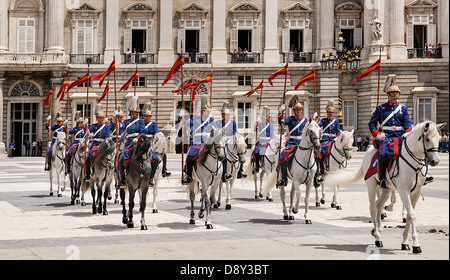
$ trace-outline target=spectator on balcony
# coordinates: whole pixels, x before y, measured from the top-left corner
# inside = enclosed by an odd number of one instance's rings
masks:
[[[128,48],[125,54],[125,64],[129,64],[131,60],[131,52],[130,48]]]
[[[427,58],[431,58],[432,46],[430,43],[426,49],[427,57]]]
[[[438,43],[436,49],[436,58],[442,58],[442,47],[441,43]]]

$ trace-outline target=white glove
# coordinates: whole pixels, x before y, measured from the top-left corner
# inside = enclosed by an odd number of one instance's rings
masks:
[[[317,120],[318,116],[318,114],[316,111],[313,116],[313,119],[316,120]]]
[[[138,141],[137,137],[136,139],[135,137],[132,141],[133,143],[137,143]]]
[[[282,104],[279,109],[279,112],[283,112],[286,108],[286,104]]]
[[[68,121],[66,120],[64,120],[63,124],[65,127],[68,123]]]
[[[51,116],[50,114],[47,118],[48,122],[49,121],[51,120]]]
[[[186,110],[182,109],[181,111],[180,109],[179,116],[180,117],[184,117],[186,114]]]
[[[85,125],[89,124],[88,123],[88,119],[85,119],[83,123]]]
[[[113,117],[116,117],[118,115],[118,111],[116,109],[113,113]]]
[[[410,132],[406,132],[408,133],[404,133],[402,136],[402,139],[405,139]]]
[[[376,140],[381,141],[385,140],[386,138],[385,133],[383,132],[381,132],[377,135]]]
[[[259,123],[263,122],[262,121],[261,117],[258,117],[257,122]]]

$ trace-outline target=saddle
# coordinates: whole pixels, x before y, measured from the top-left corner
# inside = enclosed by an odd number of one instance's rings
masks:
[[[368,170],[365,175],[364,180],[367,180],[375,174],[378,173],[378,167],[377,169],[379,156],[380,151],[378,149],[377,151],[372,158],[370,166]],[[387,171],[390,171],[392,167],[394,162],[397,159],[391,159],[388,164]]]
[[[288,170],[290,170],[292,166],[296,151],[298,148],[298,146],[295,146],[291,153],[288,155],[288,159],[286,161]]]

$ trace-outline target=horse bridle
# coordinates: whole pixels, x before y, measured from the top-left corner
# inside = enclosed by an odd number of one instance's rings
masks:
[[[330,154],[333,159],[338,163],[340,169],[341,167],[346,169],[348,161],[347,160],[348,154],[346,153],[352,151],[352,148],[344,148],[341,150],[338,148],[335,141],[333,141],[332,144],[332,150],[333,149],[333,146],[338,153],[338,154],[344,158],[345,159],[341,162],[339,162],[337,158],[333,155],[333,150],[331,152]],[[345,167],[344,165],[345,163]]]

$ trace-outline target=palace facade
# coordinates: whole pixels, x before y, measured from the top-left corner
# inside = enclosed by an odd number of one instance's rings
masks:
[[[73,118],[77,110],[94,120],[93,110],[106,85],[99,87],[99,81],[92,80],[88,89],[86,83],[71,90],[68,97],[61,101],[53,100],[51,108],[43,106],[48,92],[53,88],[55,95],[65,80],[74,81],[88,73],[92,76],[105,72],[112,61],[116,61],[116,91],[139,69],[139,80],[125,92],[117,92],[118,105],[124,107],[132,96],[139,96],[141,105],[152,101],[153,121],[157,122],[159,129],[167,134],[177,125],[177,115],[184,99],[185,109],[189,108],[190,90],[183,96],[171,92],[189,80],[198,81],[213,73],[213,83],[200,86],[198,95],[211,98],[215,118],[220,118],[220,109],[226,100],[231,105],[239,132],[248,136],[249,146],[254,140],[254,124],[259,114],[260,102],[271,109],[272,121],[277,125],[278,107],[282,104],[285,82],[284,77],[277,77],[271,87],[266,79],[273,73],[289,62],[289,74],[286,80],[287,101],[297,94],[305,106],[304,115],[312,116],[315,111],[324,117],[326,104],[332,99],[338,108],[338,96],[342,97],[341,109],[345,131],[355,129],[355,135],[370,136],[367,123],[378,101],[378,71],[357,82],[353,81],[377,59],[382,58],[380,102],[387,100],[382,88],[388,75],[395,74],[402,93],[400,102],[408,106],[413,124],[429,119],[439,123],[449,121],[449,0],[442,0],[194,0],[0,0],[0,153],[14,140],[17,154],[21,156],[23,143],[40,139],[47,141],[45,123],[48,115],[55,116],[58,111],[68,116],[69,128],[74,125]],[[320,63],[323,54],[335,49],[340,30],[347,50],[359,49],[360,69],[343,69],[340,76],[337,68],[322,70]],[[185,60],[182,77],[180,72],[164,86],[161,85],[177,57],[183,52]],[[109,78],[111,88],[108,99],[101,102],[110,117],[115,108],[114,78],[112,74]],[[298,80],[312,69],[316,69],[316,82],[309,82],[294,90]],[[248,97],[241,96],[259,85],[263,79],[266,83],[263,91]],[[197,97],[192,113],[197,111],[200,105]]]

